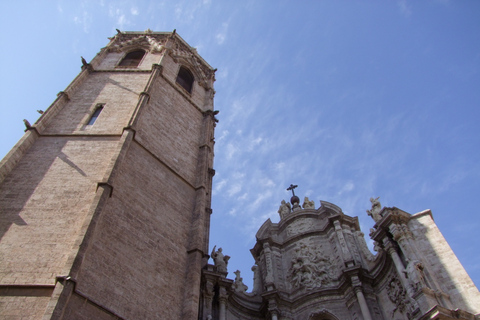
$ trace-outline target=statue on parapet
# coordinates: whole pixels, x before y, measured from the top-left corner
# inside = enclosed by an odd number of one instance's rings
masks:
[[[378,198],[370,198],[370,201],[372,205],[371,209],[366,211],[368,215],[372,217],[375,222],[377,222],[382,219],[381,214],[380,216],[381,207],[382,209],[379,199],[381,197],[376,197]]]
[[[247,291],[248,287],[243,283],[243,279],[240,275],[240,271],[238,270],[237,270],[234,272],[236,276],[233,285],[235,292],[240,293],[244,293]]]
[[[222,247],[217,249],[219,250],[215,251],[216,247],[215,245],[212,250],[211,256],[214,261],[214,264],[217,269],[217,271],[222,272],[228,272],[227,269],[228,262],[230,258],[230,256],[225,256],[222,251]]]
[[[313,200],[309,200],[308,196],[307,198],[306,196],[304,199],[304,202],[302,206],[305,209],[315,209],[315,205]]]
[[[279,216],[280,214],[280,219],[282,219],[291,212],[291,204],[287,202],[284,200],[282,200],[281,204],[278,210]]]

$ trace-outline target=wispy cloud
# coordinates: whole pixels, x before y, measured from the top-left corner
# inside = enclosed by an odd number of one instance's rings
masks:
[[[125,12],[124,10],[119,8],[115,5],[110,3],[109,7],[108,14],[114,21],[115,27],[121,30],[129,29],[128,28],[128,27],[133,25],[133,23],[128,17],[129,13],[130,14],[134,16],[139,14],[138,10],[134,7],[133,7],[128,11]]]
[[[231,197],[235,195],[241,191],[242,189],[242,184],[236,183],[232,183],[229,188],[227,192],[228,196]]]
[[[410,17],[412,13],[412,11],[411,7],[408,3],[407,0],[401,0],[396,2],[400,10],[400,13],[406,17]]]
[[[91,14],[87,11],[83,11],[81,16],[74,16],[73,20],[76,25],[82,26],[84,32],[87,33],[89,32],[93,20]]]
[[[227,22],[223,22],[220,29],[216,34],[216,36],[217,44],[221,45],[222,44],[225,42],[228,30],[229,25]]]

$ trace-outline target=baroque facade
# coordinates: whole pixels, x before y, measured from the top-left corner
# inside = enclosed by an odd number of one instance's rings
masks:
[[[175,32],[147,32],[118,32],[90,63],[82,59],[82,71],[33,125],[25,120],[26,134],[0,163],[0,319],[11,319],[342,319],[477,319],[480,308],[480,294],[436,227],[429,210],[411,215],[397,208],[382,208],[377,197],[368,213],[375,220],[370,235],[375,244],[376,254],[369,252],[356,218],[347,216],[335,205],[324,201],[317,209],[314,203],[306,198],[302,206],[295,195],[289,203],[283,201],[279,209],[280,223],[266,221],[257,233],[257,243],[251,251],[255,261],[253,290],[248,293],[238,270],[235,279],[228,279],[228,257],[219,247],[208,253],[213,169],[214,128],[217,121],[213,106],[215,70]]]
[[[382,208],[378,199],[371,199],[372,208],[366,212],[373,218],[374,223],[369,235],[374,242],[376,254],[372,254],[366,244],[364,234],[360,229],[358,219],[346,215],[334,204],[323,201],[317,210],[314,203],[306,197],[301,207],[299,198],[294,195],[289,203],[282,201],[279,209],[280,223],[272,223],[269,219],[261,226],[256,235],[256,244],[251,251],[256,263],[254,267],[254,288],[248,293],[237,270],[235,280],[226,279],[226,269],[218,266],[217,260],[204,271],[203,304],[203,319],[262,319],[285,320],[289,319],[332,320],[351,319],[356,320],[459,319],[479,319],[480,303],[480,293],[435,225],[430,209],[412,215],[397,208]]]

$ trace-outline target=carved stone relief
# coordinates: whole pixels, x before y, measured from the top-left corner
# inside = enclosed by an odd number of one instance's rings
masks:
[[[115,51],[120,52],[123,48],[128,47],[135,47],[133,46],[147,48],[151,52],[161,52],[164,48],[166,41],[166,37],[162,36],[162,37],[157,36],[155,37],[151,35],[136,35],[134,36],[121,34],[120,39],[113,44],[109,47],[109,51]]]
[[[362,261],[361,258],[358,248],[357,244],[352,234],[353,233],[348,232],[347,234],[346,232],[346,238],[355,261],[357,262],[355,263],[361,264]]]
[[[332,262],[329,257],[323,255],[321,248],[313,245],[310,246],[300,241],[295,249],[288,273],[288,278],[293,288],[299,288],[303,287],[309,290],[328,285],[335,278],[335,266]]]
[[[357,240],[364,257],[369,261],[371,261],[375,260],[376,256],[372,254],[367,246],[364,236],[364,233],[360,231],[356,231],[355,234],[357,236]]]
[[[273,272],[273,266],[271,249],[268,243],[265,243],[264,246],[265,263],[266,269],[266,273],[265,284],[269,285],[267,284],[273,283],[274,279]]]
[[[205,66],[199,59],[196,55],[192,53],[192,51],[196,52],[196,48],[189,48],[182,43],[175,37],[171,46],[171,55],[176,59],[183,59],[187,61],[195,70],[202,80],[201,82],[203,82],[214,78],[214,72]]]
[[[329,237],[330,246],[331,246],[333,253],[334,254],[332,254],[335,260],[337,266],[343,266],[343,261],[341,257],[339,252],[334,233],[331,233]]]
[[[403,287],[400,281],[397,277],[392,277],[389,281],[386,288],[389,299],[395,304],[394,308],[391,312],[390,317],[393,319],[395,312],[398,311],[403,314],[406,309],[406,291]]]
[[[394,309],[391,311],[390,316],[393,319],[395,313],[398,311],[403,314],[406,314],[408,319],[411,319],[413,314],[418,307],[416,301],[409,297],[406,290],[401,283],[401,281],[394,275],[389,281],[387,287],[386,287],[389,298],[395,305]]]
[[[287,228],[287,236],[293,236],[309,231],[312,227],[312,223],[311,219],[303,219],[292,222]]]
[[[334,221],[334,225],[335,229],[343,256],[344,260],[347,262],[353,259],[351,254],[347,246],[346,242],[340,222],[337,220],[338,221]]]
[[[275,261],[277,281],[276,282],[277,287],[281,289],[284,289],[284,283],[285,283],[283,266],[282,261],[282,254],[275,250],[271,253],[273,253],[273,257]]]

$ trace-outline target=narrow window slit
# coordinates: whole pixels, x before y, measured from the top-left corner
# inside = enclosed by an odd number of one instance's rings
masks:
[[[103,105],[99,105],[95,110],[87,124],[88,125],[90,126],[93,125],[102,111],[103,109]]]

